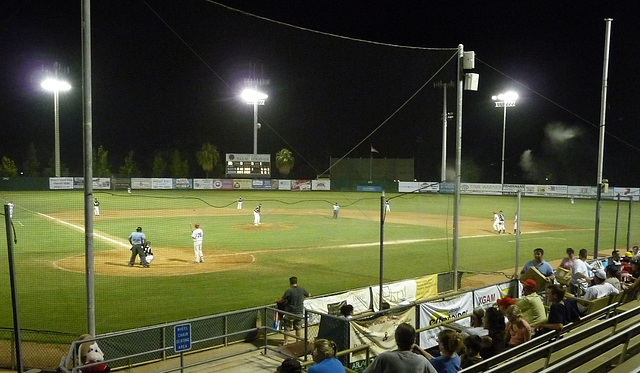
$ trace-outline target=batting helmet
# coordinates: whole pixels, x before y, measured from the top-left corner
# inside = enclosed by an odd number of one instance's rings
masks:
[[[142,230],[142,228],[141,227],[137,227],[136,230],[137,232],[141,232]]]

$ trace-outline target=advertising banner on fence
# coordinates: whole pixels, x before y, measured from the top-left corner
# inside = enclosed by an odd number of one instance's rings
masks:
[[[424,303],[420,304],[420,324],[418,328],[422,328],[428,326],[438,324],[448,319],[470,314],[473,309],[473,300],[472,293],[470,292],[453,299],[437,302]],[[424,348],[430,348],[438,345],[437,336],[442,327],[438,327],[420,333],[420,345]]]
[[[416,280],[407,280],[389,284],[383,284],[382,290],[383,292],[383,300],[390,304],[391,308],[400,305],[407,305],[416,300]],[[380,288],[379,286],[372,286],[371,289],[374,312],[380,310],[379,302],[380,300],[379,292]]]
[[[523,184],[504,184],[502,189],[503,195],[516,195],[520,191],[523,195],[525,191],[525,185]]]
[[[398,184],[398,191],[402,193],[416,193],[435,192],[439,191],[440,184],[437,182],[408,182],[400,181]]]
[[[595,198],[596,196],[596,191],[595,187],[592,191],[592,187],[588,186],[568,186],[568,188],[567,193],[569,197],[582,198]]]
[[[207,190],[213,189],[213,184],[214,180],[212,179],[193,179],[193,189],[209,189]]]
[[[278,180],[278,189],[281,190],[291,190],[292,188],[292,180]]]
[[[627,201],[631,200],[636,201],[640,200],[640,188],[613,188],[613,191],[614,199],[617,199],[617,196],[620,195],[620,200],[623,201]]]
[[[321,179],[317,180],[312,180],[312,190],[317,191],[329,191],[330,189],[330,180],[328,179]]]
[[[473,293],[474,297],[474,302],[473,307],[479,307],[486,308],[492,306],[499,299],[507,295],[509,288],[503,289],[496,285],[492,285],[487,287],[475,290]],[[469,324],[468,320],[465,326]]]
[[[271,179],[252,179],[251,182],[251,188],[254,189],[272,189]]]
[[[173,179],[173,188],[176,189],[192,189],[191,179],[181,178],[176,178],[178,179]]]
[[[292,186],[291,190],[298,191],[306,191],[311,190],[311,184],[310,180],[294,180]]]
[[[72,177],[52,177],[50,178],[49,179],[49,188],[50,190],[54,190],[73,189],[74,185],[74,181]]]
[[[370,308],[371,299],[370,288],[362,288],[335,295],[304,300],[304,307],[315,312],[326,313],[336,316],[338,316],[340,307],[345,304],[349,304],[353,306],[355,315],[368,311]],[[315,314],[309,314],[309,324],[316,324],[320,322],[319,315]]]
[[[92,186],[94,190],[107,190],[111,189],[111,178],[93,178],[93,182]],[[73,189],[84,189],[84,177],[73,177]]]
[[[403,312],[391,313],[365,321],[354,321],[350,322],[350,348],[357,347],[369,343],[372,356],[376,356],[386,351],[396,349],[394,335],[396,327],[400,324],[405,322],[415,326],[415,309],[411,308]],[[352,364],[358,361],[362,361],[366,358],[364,352],[353,354],[351,360]]]
[[[252,189],[252,180],[248,179],[233,179],[232,183],[233,189],[241,189],[239,190],[248,189]]]
[[[461,183],[461,193],[466,194],[471,194],[494,195],[502,195],[502,186],[499,184],[492,184],[470,183]]]
[[[152,178],[151,183],[152,189],[172,189],[173,185],[173,179],[169,178]]]
[[[131,188],[134,189],[152,189],[152,186],[151,179],[143,178],[131,178]]]
[[[416,301],[428,299],[437,296],[438,292],[438,280],[437,282],[438,276],[437,274],[434,275],[430,275],[418,278],[415,279],[416,285]]]

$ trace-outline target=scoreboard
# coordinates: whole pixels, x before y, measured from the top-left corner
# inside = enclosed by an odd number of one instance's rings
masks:
[[[232,154],[226,154],[226,177],[231,178],[271,178],[271,163],[270,154],[240,154],[234,153]]]

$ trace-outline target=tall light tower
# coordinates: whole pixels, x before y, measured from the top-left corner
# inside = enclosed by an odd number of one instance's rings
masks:
[[[505,144],[506,125],[507,107],[515,107],[515,104],[518,98],[518,93],[511,91],[495,96],[492,96],[492,98],[495,102],[496,107],[503,107],[503,119],[502,142],[501,171],[501,185],[504,185]]]
[[[59,79],[59,64],[54,62],[54,76],[46,79],[41,83],[41,87],[48,91],[53,92],[54,96],[54,141],[55,177],[61,177],[60,156],[60,146],[59,123],[59,91],[67,91],[71,89],[71,85],[65,81]]]
[[[268,95],[265,94],[252,89],[245,89],[241,94],[242,99],[244,99],[248,104],[252,104],[254,107],[254,133],[253,154],[257,154],[257,147],[258,129],[260,128],[260,124],[258,122],[258,105],[264,105]]]

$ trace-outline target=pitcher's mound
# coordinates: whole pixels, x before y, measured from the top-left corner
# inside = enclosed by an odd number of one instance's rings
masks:
[[[149,268],[143,268],[139,263],[139,258],[133,267],[128,266],[131,250],[121,249],[98,252],[94,253],[94,273],[98,275],[133,276],[165,276],[188,275],[230,270],[249,265],[255,261],[254,255],[224,251],[205,251],[204,263],[195,263],[195,257],[192,249],[173,249],[153,248],[154,258]],[[58,260],[52,264],[57,268],[73,272],[85,273],[85,255],[77,255]]]

